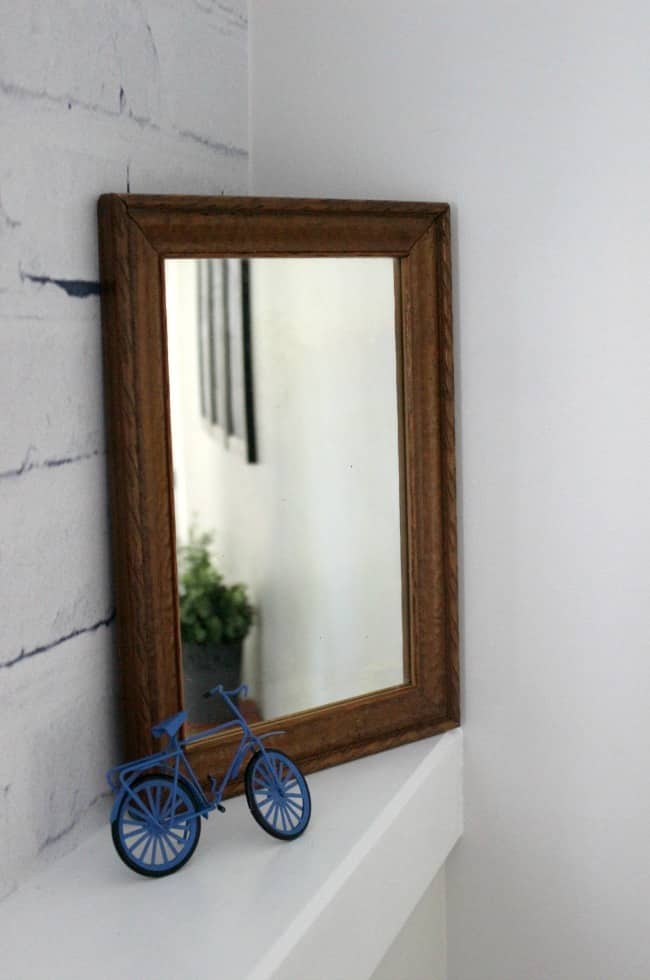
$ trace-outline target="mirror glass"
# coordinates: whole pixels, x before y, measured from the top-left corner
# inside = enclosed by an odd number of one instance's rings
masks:
[[[203,700],[202,692],[220,682],[228,689],[247,683],[248,691],[238,704],[250,723],[309,709],[405,682],[402,595],[394,265],[392,258],[228,258],[224,259],[166,259],[165,270],[173,462],[185,704],[192,731],[229,719],[218,699]]]

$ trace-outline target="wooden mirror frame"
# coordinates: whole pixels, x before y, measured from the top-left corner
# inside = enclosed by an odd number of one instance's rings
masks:
[[[398,417],[400,451],[404,658],[408,680],[404,684],[255,725],[256,730],[286,729],[278,744],[308,772],[447,730],[459,724],[457,570],[449,206],[437,204],[247,198],[108,195],[99,198],[100,265],[117,635],[126,757],[144,756],[156,749],[150,727],[183,707],[170,422],[164,275],[165,258],[240,256],[389,256],[395,258]],[[225,770],[238,734],[224,733],[199,742],[187,752],[201,779]]]

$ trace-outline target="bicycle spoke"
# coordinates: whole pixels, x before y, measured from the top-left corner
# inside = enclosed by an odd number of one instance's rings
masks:
[[[162,820],[166,820],[170,813],[173,801],[174,801],[174,793],[172,789],[167,789],[167,798],[161,816]]]
[[[136,828],[122,834],[125,841],[141,834],[147,829],[143,824],[139,824]]]
[[[171,851],[172,859],[176,856],[179,851],[183,841],[176,838],[168,832],[165,832],[164,836],[165,842],[170,851]]]
[[[138,826],[142,826],[146,825],[146,819],[142,817],[130,817],[128,810],[123,819],[123,824],[128,824]]]
[[[270,771],[266,770],[260,774],[262,786],[268,789],[272,789],[275,787],[276,783],[274,776]]]
[[[153,835],[149,833],[147,839],[144,843],[143,848],[139,857],[139,860],[144,863],[147,859],[148,854],[150,849],[153,845]]]
[[[155,813],[153,800],[150,788],[148,784],[145,788],[145,791],[149,805],[149,814],[153,815]]]
[[[282,808],[278,803],[273,822],[277,830],[282,830],[283,816]]]
[[[135,808],[136,813],[142,814],[142,817],[145,821],[149,819],[151,815],[151,812],[147,806],[146,802],[139,797],[138,798],[133,805]]]
[[[178,844],[182,844],[186,838],[186,834],[181,832],[180,834],[175,832],[181,828],[166,828],[165,832],[170,839]]]
[[[160,788],[158,814],[158,818],[161,823],[165,820],[169,811],[170,804],[173,798],[173,792],[171,788],[165,786]]]
[[[170,804],[171,796],[167,801],[162,809],[161,813],[159,818],[161,827],[166,827],[173,819],[173,815],[170,811]]]
[[[174,818],[184,817],[194,812],[193,810],[185,800],[179,797],[176,804],[174,812]]]
[[[303,811],[301,807],[299,807],[293,802],[285,798],[285,802],[287,810],[292,813],[298,816],[299,819]]]
[[[289,829],[292,830],[299,821],[299,816],[293,811],[287,807],[285,810],[286,817],[289,824]]]
[[[290,828],[286,814],[286,810],[282,804],[280,806],[280,819],[282,826],[283,832],[288,832]]]
[[[128,812],[134,813],[134,810],[137,818],[139,814],[140,819],[146,821],[148,814],[146,810],[142,808],[139,798],[136,800],[130,799],[128,806]]]
[[[263,816],[267,819],[274,805],[273,799],[269,799],[259,804],[259,809]],[[266,812],[264,811],[264,807],[266,807]]]
[[[158,845],[160,853],[161,859],[161,863],[164,864],[169,860],[167,850],[164,834],[160,834],[158,837]]]
[[[285,814],[285,808],[282,806],[280,809],[280,815],[284,831],[288,832],[290,828],[287,820]]]
[[[275,771],[273,765],[273,760],[269,760],[262,758],[260,761],[260,765],[263,769],[263,776],[266,780],[267,784],[272,786],[275,784],[276,778]]]
[[[187,821],[188,813],[186,812],[180,813],[176,812],[175,814],[172,814],[165,825],[173,829],[179,829],[183,828]]]
[[[129,850],[133,853],[135,853],[139,847],[145,843],[150,837],[150,833],[147,828],[135,841],[131,841],[129,845]]]
[[[149,843],[145,848],[143,854],[147,853],[147,860],[149,864],[153,863],[153,856],[155,849],[155,836],[152,832]]]

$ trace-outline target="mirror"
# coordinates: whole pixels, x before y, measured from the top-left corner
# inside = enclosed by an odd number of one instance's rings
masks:
[[[214,703],[197,696],[217,682],[234,687],[238,677],[250,687],[240,706],[260,734],[283,729],[280,745],[307,772],[445,730],[459,723],[454,424],[449,207],[441,204],[242,198],[167,197],[108,194],[99,200],[100,265],[117,636],[126,758],[146,755],[157,747],[150,728],[159,720],[186,708],[185,734],[198,733],[187,752],[200,778],[226,770],[234,739],[229,732],[201,734],[218,720]]]
[[[246,683],[249,695],[239,705],[251,722],[287,715],[401,684],[404,680],[400,527],[397,382],[395,331],[394,262],[391,258],[253,258],[169,259],[164,263],[176,532],[178,545],[184,704],[194,729],[227,720],[220,699],[203,699],[202,692],[220,682],[230,690]]]

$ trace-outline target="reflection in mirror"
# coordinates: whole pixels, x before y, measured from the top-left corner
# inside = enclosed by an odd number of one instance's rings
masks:
[[[249,693],[238,704],[250,722],[296,712],[404,683],[394,282],[391,258],[166,259],[165,269],[175,509],[178,555],[185,704],[193,730],[226,720],[217,701],[199,695],[220,682],[229,690],[245,682]]]

